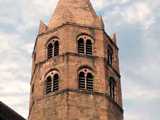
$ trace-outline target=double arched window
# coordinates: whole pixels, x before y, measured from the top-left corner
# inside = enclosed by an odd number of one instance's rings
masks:
[[[50,41],[47,47],[47,55],[48,59],[52,58],[52,57],[60,55],[59,54],[59,43],[57,39],[54,39]]]
[[[93,39],[90,37],[86,35],[80,35],[82,36],[78,37],[78,53],[84,55],[92,56],[93,52]]]
[[[93,83],[94,77],[92,73],[89,69],[85,68],[81,70],[80,70],[78,74],[79,84],[79,89],[82,90],[86,90],[90,92],[94,91],[93,90]]]
[[[54,71],[53,71],[49,73],[46,78],[46,94],[48,94],[48,93],[57,91],[59,88],[59,76],[58,72]]]
[[[114,101],[115,97],[115,92],[116,80],[115,82],[114,78],[111,77],[109,80],[109,95]]]

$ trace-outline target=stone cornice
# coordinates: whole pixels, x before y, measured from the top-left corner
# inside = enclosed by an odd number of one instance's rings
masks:
[[[106,58],[105,57],[93,56],[80,55],[76,53],[66,52],[68,53],[65,53],[61,55],[54,57],[53,60],[61,57],[67,56],[71,56],[82,57],[90,59],[101,59],[105,61],[106,61]],[[36,66],[32,74],[31,79],[31,84],[33,80],[33,77],[35,73],[37,66],[41,65],[47,62],[49,60],[47,59],[45,60],[40,62],[35,65]],[[114,71],[116,75],[120,78],[122,76],[118,73],[119,72],[114,69],[114,68],[107,65],[104,66],[109,67],[113,70],[113,73]]]
[[[102,30],[103,32],[111,43],[113,45],[118,49],[117,45],[115,45],[117,44],[113,42],[109,35],[105,32],[104,28],[98,27],[88,26],[84,25],[86,26],[74,23],[67,22],[67,23],[62,24],[62,25],[57,27],[53,29],[51,29],[47,31],[44,33],[38,34],[36,40],[34,47],[33,53],[33,55],[35,51],[35,47],[37,43],[38,38],[44,35],[47,35],[58,30],[59,29],[60,29],[65,26],[69,25],[83,28],[91,29]]]

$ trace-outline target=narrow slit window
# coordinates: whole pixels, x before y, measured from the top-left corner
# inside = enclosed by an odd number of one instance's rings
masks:
[[[80,54],[84,54],[84,41],[81,37],[78,41],[78,53]]]
[[[115,97],[115,80],[112,78],[110,78],[109,83],[110,95],[110,96],[114,101]]]
[[[59,42],[57,40],[54,44],[54,56],[58,56],[59,54]]]
[[[91,57],[92,53],[92,44],[91,40],[87,40],[86,43],[86,55],[90,55]]]
[[[108,65],[112,66],[113,62],[113,50],[109,45],[108,50],[108,61],[107,59]]]
[[[93,91],[93,75],[90,73],[88,73],[87,76],[87,90],[91,92]]]
[[[50,93],[52,90],[52,80],[50,75],[48,78],[47,76],[46,87],[46,94]]]
[[[53,78],[53,92],[57,91],[59,88],[59,78],[58,74],[55,74]]]
[[[31,91],[33,94],[34,90],[34,83],[31,88]]]
[[[85,89],[85,76],[84,72],[80,72],[79,75],[79,89],[81,90]]]
[[[51,42],[48,46],[47,50],[48,54],[48,59],[52,58],[53,52],[53,46]]]

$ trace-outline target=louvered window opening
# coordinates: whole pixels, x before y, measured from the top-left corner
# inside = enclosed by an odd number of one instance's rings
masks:
[[[53,50],[53,45],[50,43],[48,46],[48,59],[52,58]]]
[[[85,77],[83,72],[82,71],[79,75],[79,88],[80,90],[84,90],[85,88]]]
[[[81,37],[78,41],[78,53],[83,55],[92,56],[93,53],[92,50],[93,49],[92,42],[90,39],[85,40],[82,38]]]
[[[91,73],[88,73],[87,76],[87,90],[91,92],[92,90],[93,92],[93,77]]]
[[[93,75],[90,73],[85,74],[84,72],[80,72],[79,75],[79,89],[82,90],[86,90],[90,92],[94,91],[93,90]]]
[[[48,59],[52,58],[52,57],[60,55],[59,54],[59,43],[60,42],[56,41],[54,42],[53,42],[48,45],[47,52]]]
[[[58,56],[59,54],[59,44],[57,40],[54,45],[54,56]]]
[[[84,41],[81,37],[78,41],[78,53],[80,54],[84,54]]]
[[[47,77],[46,84],[46,94],[49,94],[50,92],[54,92],[59,90],[59,78],[58,74],[53,75],[55,76],[50,75],[52,76]]]
[[[59,78],[58,74],[55,74],[53,80],[53,92],[57,91],[59,88]]]
[[[86,45],[86,55],[90,55],[91,57],[92,53],[92,42],[89,40],[87,40]]]
[[[46,94],[50,93],[52,90],[52,80],[50,76],[48,78],[47,76],[46,87]]]

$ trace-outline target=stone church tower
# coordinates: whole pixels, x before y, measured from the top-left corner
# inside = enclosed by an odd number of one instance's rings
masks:
[[[89,0],[59,0],[58,4],[53,15],[50,20],[48,25],[46,25],[42,22],[40,23],[39,32],[36,41],[33,53],[32,78],[31,81],[30,106],[28,119],[31,120],[123,120],[122,98],[121,89],[119,66],[118,52],[118,48],[116,42],[116,37],[115,33],[112,38],[105,32],[102,17],[97,16]]]

